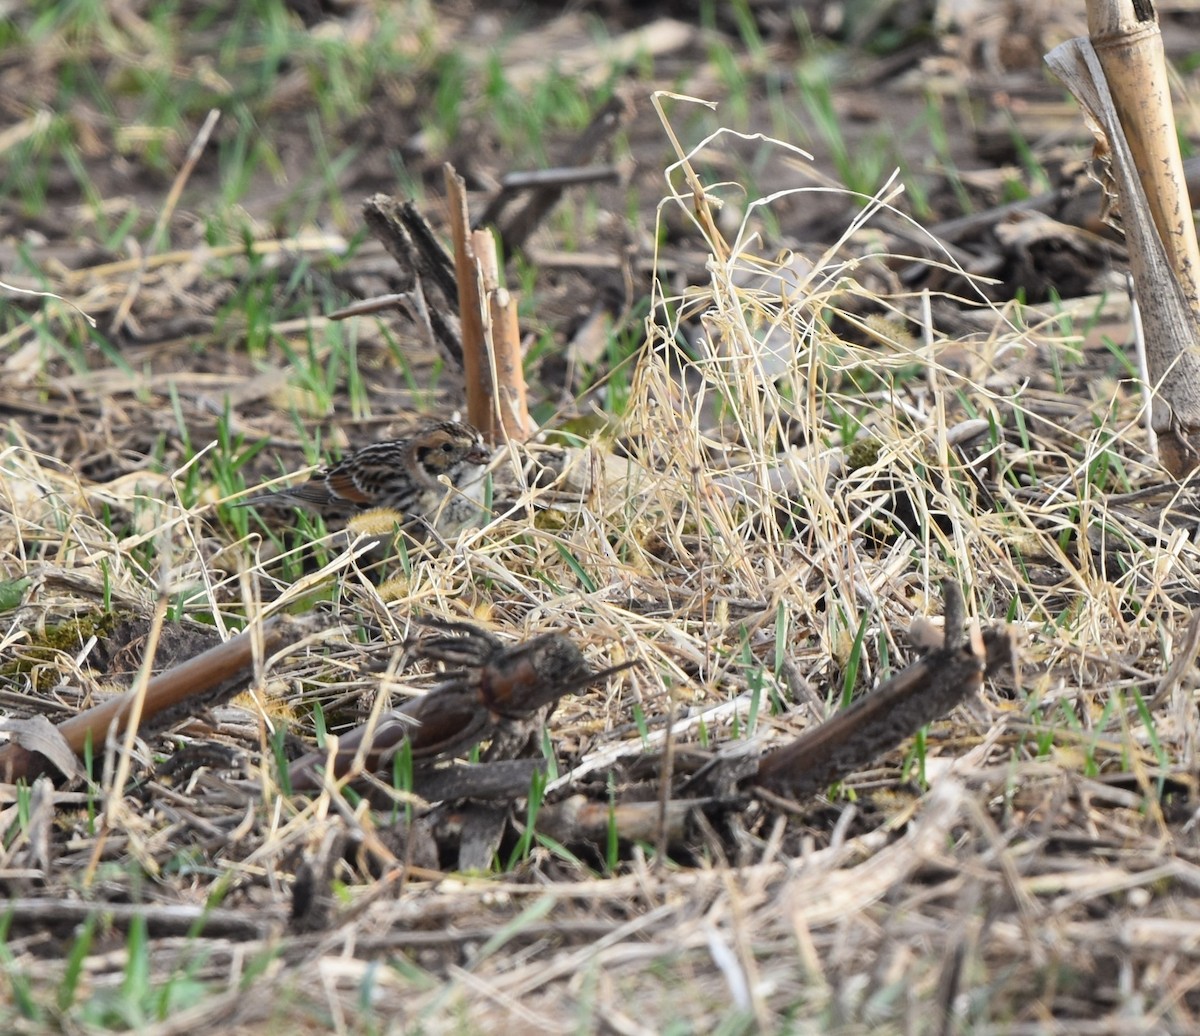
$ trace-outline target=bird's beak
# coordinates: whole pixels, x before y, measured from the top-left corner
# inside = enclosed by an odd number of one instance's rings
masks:
[[[493,449],[482,443],[475,443],[468,451],[466,455],[466,460],[470,463],[483,465],[488,463],[491,459],[493,454]]]

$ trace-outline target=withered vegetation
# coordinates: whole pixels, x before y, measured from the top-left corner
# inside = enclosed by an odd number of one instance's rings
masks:
[[[622,188],[597,189],[595,235],[572,248],[552,220],[521,237],[538,307],[522,315],[551,345],[530,361],[530,402],[547,435],[497,452],[489,521],[448,541],[404,539],[386,517],[333,532],[299,519],[286,529],[225,505],[245,488],[461,405],[461,381],[411,292],[404,307],[334,322],[333,309],[396,288],[401,275],[379,245],[355,243],[354,200],[395,187],[386,169],[348,176],[331,230],[255,223],[242,245],[213,244],[186,208],[168,220],[170,245],[133,255],[89,239],[83,201],[35,227],[6,211],[0,281],[68,299],[5,295],[0,406],[0,708],[7,737],[48,760],[36,780],[0,784],[0,1014],[7,1032],[140,1026],[145,1032],[388,1031],[1186,1031],[1200,1012],[1195,661],[1200,645],[1198,488],[1167,481],[1147,441],[1144,398],[1125,352],[1132,318],[1118,277],[1120,241],[1060,220],[1090,189],[1065,160],[1059,188],[969,222],[945,220],[965,190],[986,208],[1020,170],[924,171],[933,209],[918,217],[896,181],[853,199],[824,185],[831,171],[788,143],[695,124],[690,101],[664,98],[661,123],[648,93],[707,63],[712,36],[676,34],[666,17],[644,24],[658,71],[641,70],[630,129],[643,224],[625,231]],[[136,720],[155,678],[246,630],[238,678],[199,704],[65,751],[51,727],[123,693]],[[1030,68],[1018,32],[947,31],[919,68],[961,77],[971,95]],[[853,701],[911,702],[914,688],[936,695],[861,733],[871,751],[842,753],[812,734]],[[396,145],[399,101],[344,131],[367,151]],[[441,160],[468,165],[471,147],[423,155],[424,211],[436,228]],[[65,59],[50,49],[0,69],[9,88]],[[1035,56],[1060,29],[1015,15]],[[202,160],[185,198],[198,207],[220,171]],[[594,336],[606,320],[636,341],[622,358]],[[335,6],[344,32],[379,12],[366,3]],[[461,10],[435,24],[443,45],[472,24]],[[477,168],[473,201],[480,211],[500,188]],[[264,621],[304,621],[263,651]],[[768,56],[793,61],[795,41],[781,28]],[[751,194],[733,172],[754,166],[764,186]],[[477,163],[514,166],[477,140]],[[128,197],[96,171],[113,209]],[[236,303],[266,281],[263,308]],[[549,45],[531,28],[524,44],[540,57]],[[563,166],[579,132],[557,136]],[[427,739],[397,737],[417,718]]]

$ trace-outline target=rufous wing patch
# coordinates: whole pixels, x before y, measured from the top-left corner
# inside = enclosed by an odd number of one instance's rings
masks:
[[[355,481],[351,473],[344,471],[331,471],[323,481],[333,495],[350,502],[366,505],[372,504],[374,500],[365,494]]]

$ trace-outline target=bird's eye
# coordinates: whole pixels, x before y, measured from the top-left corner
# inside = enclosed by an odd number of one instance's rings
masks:
[[[454,448],[453,444],[449,442],[446,442],[442,444],[441,448],[443,452],[448,453],[453,452]]]

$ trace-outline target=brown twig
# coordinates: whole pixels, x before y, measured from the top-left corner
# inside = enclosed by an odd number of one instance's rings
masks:
[[[4,907],[16,932],[31,929],[46,933],[56,926],[72,928],[83,924],[90,918],[102,918],[105,925],[122,931],[135,923],[144,924],[148,933],[155,937],[179,936],[221,938],[248,940],[265,938],[277,924],[276,918],[242,909],[221,909],[208,903],[186,904],[99,902],[59,899],[8,899]]]
[[[503,285],[494,239],[489,231],[469,232],[465,183],[448,164],[444,167],[458,291],[459,315],[462,331],[462,350],[468,419],[492,442],[529,439],[535,429],[528,412],[515,303]]]
[[[619,171],[614,165],[565,167],[506,173],[501,179],[498,198],[507,198],[520,191],[551,186],[562,188],[595,183],[614,182],[619,178]],[[488,225],[489,219],[482,217],[474,223],[476,227]]]
[[[254,674],[255,640],[261,640],[261,657],[274,653],[315,630],[313,619],[276,615],[258,629],[246,631],[151,679],[146,686],[138,732],[143,733],[164,729],[231,698],[248,684]],[[101,746],[109,733],[123,734],[137,704],[137,691],[126,692],[61,723],[55,729],[76,756],[82,757],[87,744]],[[13,740],[0,749],[0,778],[9,783],[22,779],[31,780],[49,769],[49,761],[42,755]]]

